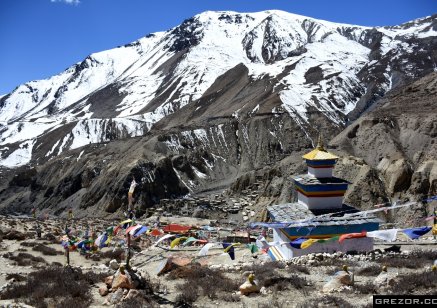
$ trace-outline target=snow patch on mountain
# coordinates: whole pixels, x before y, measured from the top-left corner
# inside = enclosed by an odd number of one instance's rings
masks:
[[[118,139],[141,136],[145,133],[145,129],[149,129],[151,124],[147,122],[124,118],[116,118],[112,119],[88,119],[79,121],[69,134],[66,135],[62,140],[61,144],[58,149],[58,154],[67,149],[75,149],[91,143],[100,143],[109,141],[113,139]],[[51,154],[54,150],[52,149],[47,155]]]
[[[29,140],[20,144],[18,149],[17,149],[10,154],[4,159],[0,159],[0,165],[5,167],[12,168],[18,167],[26,164],[29,163],[32,157],[32,153],[33,145],[35,144],[36,140]],[[0,155],[2,154],[2,150],[0,148]]]

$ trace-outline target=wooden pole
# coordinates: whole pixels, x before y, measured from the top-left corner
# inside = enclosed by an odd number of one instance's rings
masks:
[[[68,245],[65,249],[66,256],[67,262],[67,266],[70,266],[70,259],[69,252],[69,248]]]
[[[251,244],[250,230],[248,227],[247,232],[247,243],[250,244]]]
[[[434,227],[437,223],[437,210],[434,210],[434,219],[433,230],[434,228]],[[433,237],[435,241],[435,236],[437,235],[433,234]]]
[[[131,242],[130,235],[131,234],[127,233],[127,246],[126,263],[126,269],[129,269],[130,265],[129,266],[130,260],[130,250]]]

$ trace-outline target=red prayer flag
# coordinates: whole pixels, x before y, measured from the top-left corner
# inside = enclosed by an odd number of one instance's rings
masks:
[[[347,239],[356,238],[366,237],[367,232],[365,231],[364,231],[360,233],[354,233],[344,234],[339,237],[339,241],[340,243]]]

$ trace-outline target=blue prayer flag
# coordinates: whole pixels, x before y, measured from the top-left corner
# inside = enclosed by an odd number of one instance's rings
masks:
[[[421,236],[429,232],[432,228],[433,227],[420,227],[416,228],[404,229],[403,232],[405,234],[410,238],[413,239],[417,239]]]
[[[301,249],[301,244],[307,240],[307,238],[299,238],[289,243],[292,247],[297,249]]]

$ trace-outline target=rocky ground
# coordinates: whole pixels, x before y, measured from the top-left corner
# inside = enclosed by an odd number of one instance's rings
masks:
[[[430,269],[437,256],[436,241],[429,237],[424,237],[419,241],[410,241],[399,236],[397,243],[401,248],[400,252],[392,251],[386,243],[377,243],[374,253],[360,255],[334,254],[316,254],[295,258],[286,262],[271,262],[266,254],[259,253],[252,254],[246,247],[237,247],[234,261],[219,248],[212,248],[206,257],[195,258],[200,248],[194,247],[169,249],[168,245],[157,247],[149,246],[154,239],[148,240],[147,235],[134,242],[130,270],[124,273],[120,266],[125,260],[124,250],[120,248],[107,248],[87,258],[75,251],[70,253],[71,269],[65,267],[66,259],[59,241],[67,220],[51,218],[39,222],[42,230],[42,237],[37,239],[35,231],[36,221],[25,217],[0,217],[0,258],[3,265],[0,271],[0,305],[14,304],[18,306],[26,304],[39,307],[67,307],[71,306],[88,307],[114,306],[121,307],[219,307],[371,307],[372,294],[434,294],[437,283],[436,272]],[[116,221],[79,219],[74,221],[74,228],[82,230],[86,228],[96,231],[113,225]],[[260,292],[240,296],[239,288],[253,272],[256,283]],[[170,256],[177,265],[170,272],[157,276],[158,270]],[[209,221],[185,218],[179,222],[202,225]],[[148,221],[139,219],[139,223],[147,224]],[[382,272],[382,266],[387,266],[387,272]],[[334,273],[339,271],[337,278],[332,279]],[[346,264],[346,272],[340,272]]]

